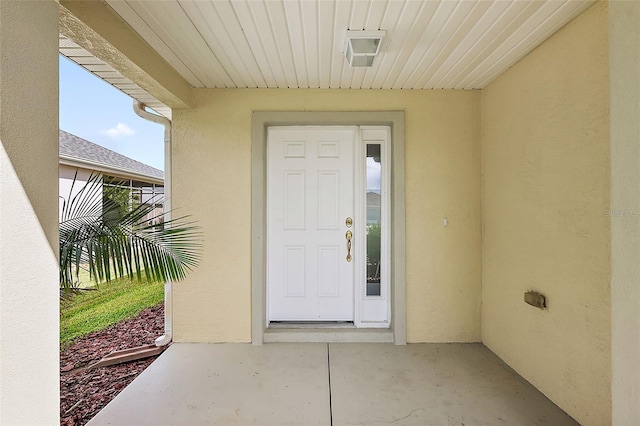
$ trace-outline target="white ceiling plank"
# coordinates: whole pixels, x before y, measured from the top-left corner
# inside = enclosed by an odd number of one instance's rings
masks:
[[[443,56],[440,63],[435,72],[426,83],[426,87],[439,87],[452,88],[451,75],[452,70],[478,42],[488,29],[489,23],[500,17],[510,4],[506,2],[477,2],[461,28],[457,32],[450,41],[450,45],[446,49],[448,54]]]
[[[429,45],[427,40],[425,40],[425,36],[433,18],[438,6],[438,2],[424,2],[421,9],[417,13],[412,27],[403,44],[408,44],[416,47],[412,50],[408,49],[404,49],[399,51],[394,69],[388,75],[386,83],[389,87],[396,89],[402,89],[406,78],[411,72],[410,64],[415,63],[424,55]]]
[[[134,93],[137,95],[143,96],[147,94],[147,92],[136,85],[126,85],[124,86],[129,86],[129,91],[130,93]]]
[[[375,58],[373,67],[367,70],[362,82],[362,88],[380,88],[381,85],[375,84],[376,80],[383,81],[386,76],[382,75],[378,76],[387,54],[393,41],[396,37],[396,26],[404,7],[403,2],[395,1],[388,1],[380,26],[380,30],[384,30],[386,34],[381,46],[379,55]]]
[[[287,88],[289,85],[278,50],[272,26],[266,7],[266,3],[262,2],[250,1],[250,11],[256,31],[259,36],[264,53],[272,71],[278,88]]]
[[[147,22],[153,22],[156,32],[161,38],[192,71],[207,87],[235,87],[234,83],[211,50],[196,29],[178,2],[174,0],[168,0],[159,2],[139,2],[133,3],[138,14]]]
[[[365,30],[365,26],[367,18],[369,14],[369,10],[373,2],[369,0],[351,0],[351,7],[349,23],[348,30]]]
[[[321,1],[317,3],[318,9],[318,30],[319,34],[318,38],[319,42],[318,50],[319,70],[319,88],[329,88],[331,75],[333,52],[333,45],[335,33],[334,28],[334,15],[335,1]]]
[[[388,7],[389,0],[371,0],[369,7],[368,14],[364,25],[364,29],[368,31],[370,30],[373,31],[382,29],[381,27],[384,16]]]
[[[468,58],[457,66],[458,70],[450,77],[452,86],[457,89],[470,88],[464,85],[464,79],[476,73],[480,64],[499,46],[508,38],[509,34],[525,22],[529,16],[542,6],[542,2],[508,2],[508,8],[500,17],[492,22],[489,22],[490,26],[479,40],[477,44],[474,48],[473,57]]]
[[[103,61],[99,59],[92,56],[90,57],[73,57],[75,58],[68,57],[68,59],[72,60],[76,63],[81,66],[92,65],[100,65],[104,63]]]
[[[104,81],[113,86],[118,87],[122,84],[126,84],[128,81],[128,79],[124,78],[113,78],[109,79],[103,79]]]
[[[402,47],[410,35],[419,12],[425,4],[425,2],[408,2],[405,3],[394,30],[389,39],[389,43],[384,50],[384,57],[381,56],[381,60],[378,68],[374,82],[374,86],[386,89],[390,89],[392,83],[405,65],[399,61],[404,57],[401,53],[406,52]]]
[[[284,6],[282,0],[272,0],[265,3],[267,12],[273,33],[278,56],[285,76],[286,83],[288,88],[295,88],[300,87],[298,81],[292,48],[290,32],[287,22]]]
[[[128,83],[126,84],[122,84],[118,86],[118,88],[128,93],[133,90],[142,90],[136,84],[132,83]]]
[[[244,66],[245,71],[250,76],[256,87],[269,87],[263,75],[238,18],[230,2],[228,1],[216,1],[208,3],[215,9],[225,31],[226,36],[221,36],[220,41],[223,47],[229,46],[236,51]]]
[[[77,57],[92,57],[93,55],[87,51],[81,48],[62,48],[58,50],[62,54],[66,56]]]
[[[254,23],[252,14],[248,3],[243,1],[233,1],[231,5],[239,22],[241,28],[251,49],[253,56],[268,87],[273,88],[278,87],[278,82],[276,79],[274,71],[271,67],[270,63],[263,45],[261,36],[258,29]]]
[[[204,83],[205,87],[233,87],[233,82],[217,59],[212,53],[209,47],[195,28],[193,24],[177,1],[173,0],[166,0],[153,5],[158,12],[152,15],[149,9],[149,2],[142,2],[146,6],[142,9],[146,20],[152,19],[156,21],[156,31],[170,48],[181,58],[182,62],[188,64],[193,73]]]
[[[410,56],[401,75],[402,80],[397,83],[404,89],[415,89],[418,81],[421,77],[423,71],[436,54],[437,44],[435,43],[444,26],[445,26],[456,7],[456,3],[448,1],[437,3],[437,8],[417,44],[422,48]]]
[[[446,25],[442,28],[434,42],[434,48],[431,57],[422,71],[422,75],[415,85],[415,88],[426,89],[432,89],[426,84],[436,71],[441,63],[445,60],[449,53],[447,48],[453,44],[452,40],[456,39],[456,34],[459,34],[459,30],[474,8],[476,2],[459,2],[449,18]]]
[[[148,43],[183,77],[194,87],[204,87],[204,83],[197,78],[191,71],[153,30],[137,13],[126,1],[118,0],[106,0],[107,4],[139,34]]]
[[[111,66],[104,64],[89,64],[84,66],[84,68],[93,73],[94,72],[116,72]]]
[[[223,23],[211,2],[180,1],[179,3],[196,30],[234,83],[234,87],[248,87],[256,85],[234,47],[233,41],[228,36]]]
[[[319,80],[319,64],[318,25],[317,3],[308,1],[302,1],[300,5],[301,21],[301,25],[304,30],[302,34],[303,38],[307,73],[308,87],[312,88],[316,88],[320,87]]]
[[[342,86],[343,74],[347,74],[351,75],[352,68],[349,67],[344,54],[344,42],[345,34],[349,26],[351,10],[351,1],[337,1],[334,14],[334,36],[332,54],[333,52],[330,86],[332,88],[349,88]]]
[[[305,30],[302,24],[301,7],[300,3],[293,1],[285,1],[283,4],[286,17],[287,26],[290,36],[291,49],[293,57],[293,62],[298,81],[298,87],[303,88],[309,88],[309,74],[307,68],[307,52],[305,46]]]
[[[558,4],[554,4],[549,2],[540,2],[539,7],[534,10],[528,10],[528,14],[523,17],[526,18],[518,20],[519,25],[506,34],[501,43],[493,48],[491,52],[478,66],[477,70],[467,76],[462,82],[466,87],[473,87],[477,88],[478,81],[484,78],[489,68],[493,68],[496,65],[502,67],[501,61],[503,57],[513,50],[524,38],[529,36],[532,31],[539,27],[540,23],[549,18],[558,7]]]

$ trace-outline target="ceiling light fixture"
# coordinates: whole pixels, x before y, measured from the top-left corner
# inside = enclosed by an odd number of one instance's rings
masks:
[[[382,39],[385,35],[385,31],[353,31],[347,30],[345,38],[345,48],[344,53],[350,67],[371,67],[374,59],[380,49]]]

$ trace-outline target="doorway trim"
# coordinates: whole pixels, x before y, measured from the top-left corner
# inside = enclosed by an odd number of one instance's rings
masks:
[[[271,341],[385,341],[400,345],[406,344],[405,247],[405,187],[404,164],[405,159],[404,140],[404,111],[346,112],[315,112],[253,111],[252,116],[252,151],[251,165],[252,178],[251,191],[252,203],[251,211],[252,223],[251,238],[252,344],[260,344]],[[267,126],[307,126],[389,126],[391,130],[391,155],[392,159],[391,176],[391,323],[390,329],[300,329],[296,330],[266,329],[266,197],[267,193],[266,180],[266,162]]]

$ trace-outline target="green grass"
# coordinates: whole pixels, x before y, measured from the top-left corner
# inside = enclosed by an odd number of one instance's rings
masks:
[[[127,277],[100,284],[96,291],[83,291],[67,300],[62,300],[60,304],[60,344],[63,351],[76,339],[92,332],[102,330],[116,323],[134,316],[145,309],[163,302],[164,296],[164,284],[158,282],[154,283],[130,281]]]
[[[87,265],[82,265],[78,272],[77,280],[78,280],[77,284],[78,288],[84,288],[82,289],[90,288],[94,288],[96,285],[96,281],[95,281],[87,268]],[[111,267],[112,278],[113,277],[117,276],[115,269]],[[144,271],[143,272],[144,275]]]

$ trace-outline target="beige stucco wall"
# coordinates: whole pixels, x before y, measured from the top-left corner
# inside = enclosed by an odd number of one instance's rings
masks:
[[[406,114],[406,248],[407,340],[411,342],[436,341],[480,341],[480,233],[480,93],[467,91],[367,91],[246,89],[242,90],[196,90],[196,108],[189,110],[175,110],[173,124],[173,150],[174,206],[191,214],[202,225],[206,240],[203,263],[184,282],[174,285],[174,336],[176,341],[251,341],[251,283],[250,279],[251,227],[251,110],[276,111],[335,111],[404,110]],[[448,227],[441,225],[444,217],[448,219]]]
[[[640,94],[640,1],[612,1],[610,5],[610,41],[611,144],[612,188],[611,199],[612,265],[611,295],[612,307],[612,418],[615,425],[640,425],[640,315]]]
[[[53,1],[28,2],[2,0],[0,4],[0,367],[0,425],[49,425],[59,423],[59,332],[58,247],[58,187],[58,26],[57,3]]]
[[[610,205],[608,50],[608,16],[606,3],[599,3],[571,22],[485,89],[482,94],[483,245],[482,340],[490,349],[566,411],[584,425],[604,425],[611,423],[610,376],[610,230],[608,212]],[[526,290],[537,290],[547,297],[548,309],[540,310],[523,303],[523,296]]]

